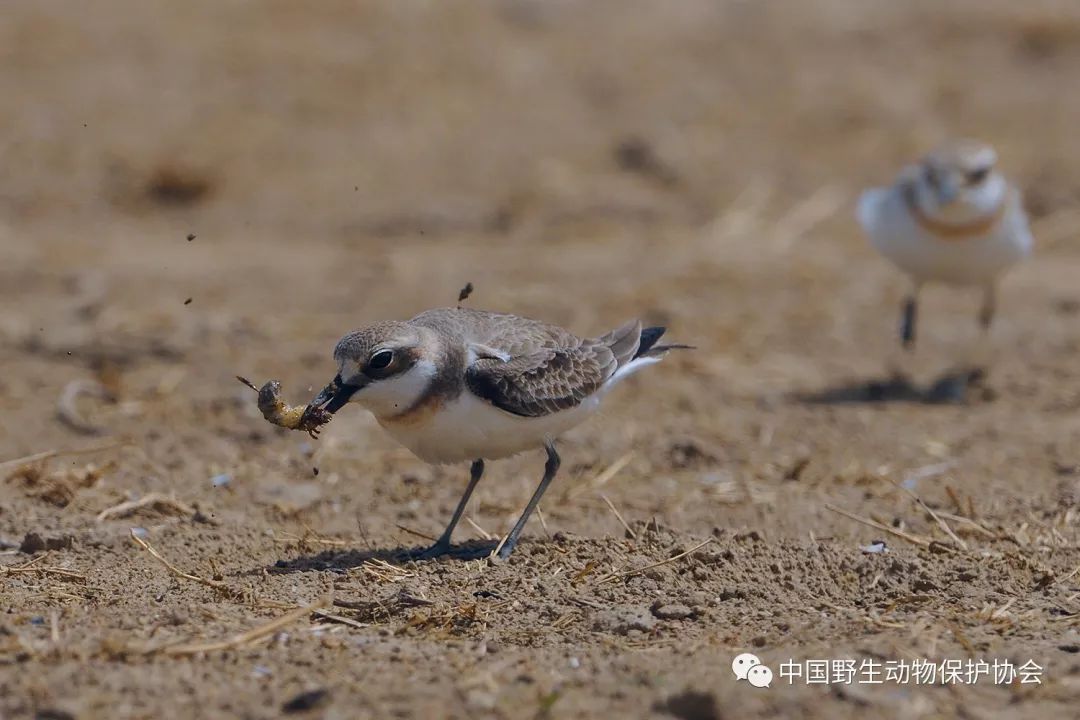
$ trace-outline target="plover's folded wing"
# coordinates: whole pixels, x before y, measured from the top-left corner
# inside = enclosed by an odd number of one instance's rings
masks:
[[[575,347],[543,348],[531,353],[514,357],[507,361],[491,358],[479,358],[466,369],[466,383],[469,391],[503,410],[520,416],[537,417],[576,407],[586,398],[599,390],[618,367],[618,362],[608,346],[598,341],[582,341]]]

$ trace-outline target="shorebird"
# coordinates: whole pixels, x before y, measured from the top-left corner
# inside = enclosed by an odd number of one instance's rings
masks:
[[[641,368],[659,361],[670,350],[688,346],[658,344],[665,327],[642,328],[640,320],[632,321],[601,337],[585,340],[560,327],[517,316],[462,308],[428,310],[405,322],[383,322],[346,334],[335,346],[338,374],[312,401],[309,407],[335,413],[351,401],[367,409],[390,435],[424,461],[437,464],[472,461],[469,482],[444,532],[420,557],[433,558],[451,551],[451,536],[484,470],[484,461],[507,457],[527,450],[545,448],[547,456],[543,477],[515,525],[500,546],[499,557],[510,556],[524,527],[559,468],[560,459],[554,445],[557,437],[590,417],[613,386]]]
[[[925,156],[920,163],[903,169],[892,186],[866,190],[859,199],[857,217],[873,246],[909,276],[912,286],[903,301],[900,328],[901,344],[910,350],[915,342],[918,294],[923,284],[930,281],[960,286],[977,286],[983,290],[978,320],[984,332],[988,331],[995,315],[997,287],[1003,273],[1031,253],[1033,242],[1019,192],[996,168],[997,156],[993,147],[975,140],[958,140],[943,144]]]

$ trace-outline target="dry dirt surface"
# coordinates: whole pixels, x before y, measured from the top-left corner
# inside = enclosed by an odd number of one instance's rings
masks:
[[[0,27],[0,718],[570,718],[1074,718],[1080,699],[1080,113],[1080,12],[1074,2],[781,0],[411,2],[3,1]],[[669,326],[672,340],[698,346],[628,380],[593,420],[562,439],[563,469],[510,561],[406,558],[442,528],[466,482],[466,466],[429,467],[395,445],[360,409],[346,408],[316,440],[266,424],[236,376],[281,380],[287,400],[300,404],[334,375],[329,349],[347,329],[453,303],[466,281],[476,286],[468,305],[529,315],[597,335],[634,316]],[[992,338],[978,338],[975,295],[935,287],[925,294],[918,352],[901,358],[894,333],[904,282],[859,236],[852,214],[856,194],[951,133],[993,141],[1006,171],[1025,188],[1039,249],[1006,281]],[[456,539],[477,555],[510,527],[543,471],[540,452],[490,464]],[[956,682],[866,681],[863,671],[925,662],[1038,664],[1041,673]],[[945,372],[973,366],[989,371],[961,397],[927,391]],[[769,689],[733,677],[731,659],[750,651],[775,674]],[[827,683],[807,682],[819,659],[839,660]],[[861,672],[843,684],[845,659]]]

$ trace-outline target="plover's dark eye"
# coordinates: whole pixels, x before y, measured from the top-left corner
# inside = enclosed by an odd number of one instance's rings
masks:
[[[935,169],[931,166],[928,165],[924,167],[924,177],[927,184],[936,190],[940,184],[940,179]]]
[[[393,361],[393,352],[389,350],[383,350],[373,354],[368,363],[368,368],[377,370],[386,368]]]
[[[976,185],[981,183],[986,179],[991,169],[987,167],[977,169],[968,173],[966,178],[968,183],[972,185]]]

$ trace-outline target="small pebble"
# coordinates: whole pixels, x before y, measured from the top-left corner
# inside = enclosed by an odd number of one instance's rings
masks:
[[[652,614],[657,618],[664,620],[679,620],[692,617],[694,613],[688,606],[678,603],[662,603],[659,601],[652,606]]]
[[[882,540],[873,540],[869,545],[860,547],[861,551],[868,554],[875,554],[887,552],[888,550],[886,543]]]

